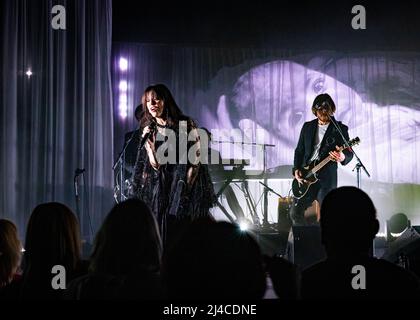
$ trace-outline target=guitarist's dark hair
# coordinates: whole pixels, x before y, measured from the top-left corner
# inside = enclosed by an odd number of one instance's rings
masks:
[[[329,94],[325,93],[318,95],[314,100],[312,107],[312,112],[316,117],[316,112],[321,109],[326,108],[330,109],[332,113],[332,114],[336,112],[336,107],[334,102]]]

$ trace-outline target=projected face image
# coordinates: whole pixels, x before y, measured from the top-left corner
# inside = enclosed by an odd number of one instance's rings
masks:
[[[287,61],[277,61],[255,67],[240,77],[233,88],[231,96],[226,101],[229,105],[227,109],[236,109],[238,116],[238,124],[242,129],[256,127],[266,130],[265,142],[277,145],[268,155],[268,165],[273,167],[283,164],[289,164],[293,162],[293,155],[302,125],[305,121],[309,121],[315,118],[311,110],[314,98],[321,93],[328,92],[336,102],[338,108],[336,115],[339,119],[348,118],[346,114],[351,108],[349,101],[352,101],[353,106],[357,104],[362,104],[353,91],[343,84],[324,74],[308,69],[301,65]]]
[[[383,106],[370,102],[364,102],[355,90],[330,76],[290,61],[275,61],[254,67],[240,76],[231,91],[219,98],[217,108],[218,112],[212,127],[217,128],[239,127],[246,132],[253,132],[252,141],[261,141],[254,135],[258,130],[264,133],[263,142],[276,145],[267,151],[267,168],[293,164],[294,152],[303,123],[315,118],[311,111],[313,100],[319,93],[329,93],[338,107],[334,117],[348,126],[351,139],[358,135],[363,143],[355,149],[370,170],[373,179],[385,182],[420,182],[420,168],[416,160],[420,158],[420,112],[408,106],[392,105]],[[343,169],[350,174],[354,166],[350,164]]]

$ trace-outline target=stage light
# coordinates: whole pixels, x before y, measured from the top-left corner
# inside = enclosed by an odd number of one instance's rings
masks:
[[[126,119],[128,115],[128,106],[126,102],[122,101],[121,97],[120,96],[119,110],[119,114],[122,119]]]
[[[247,231],[249,229],[249,225],[247,221],[242,221],[239,223],[239,227],[241,231]]]
[[[128,88],[128,86],[127,81],[123,80],[121,82],[120,80],[119,86],[119,90],[122,92],[126,92]]]
[[[387,237],[388,241],[391,241],[400,236],[411,226],[411,223],[407,216],[403,213],[398,213],[393,215],[390,219],[386,221],[387,233]]]
[[[26,74],[28,77],[29,79],[33,74],[31,70],[32,69],[27,69],[29,70],[26,72]]]
[[[120,111],[120,116],[122,119],[126,119],[128,115],[129,114],[125,111]]]
[[[121,71],[126,71],[128,68],[128,60],[126,58],[122,58],[122,56],[119,61],[119,67]]]
[[[124,104],[127,105],[128,98],[126,93],[121,93],[119,96],[119,103],[120,105]]]

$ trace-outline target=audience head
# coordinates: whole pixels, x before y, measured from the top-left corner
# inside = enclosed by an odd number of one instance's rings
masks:
[[[266,289],[266,281],[262,257],[259,246],[253,238],[246,232],[241,231],[237,226],[224,222],[215,222],[207,220],[194,222],[173,247],[171,251],[165,255],[163,266],[163,275],[167,285],[169,297],[174,297],[184,299],[259,299],[263,297]]]
[[[11,282],[20,264],[21,254],[21,244],[18,235],[17,229],[13,222],[4,219],[0,219],[0,288],[5,286]]]
[[[340,254],[345,255],[352,254],[364,254],[368,252],[374,238],[379,229],[379,223],[376,217],[376,209],[370,197],[363,191],[355,187],[348,186],[335,189],[328,193],[324,199],[321,208],[321,216],[320,221],[322,233],[322,241],[326,248],[328,256]]]
[[[79,225],[73,211],[64,204],[53,202],[38,205],[33,211],[30,217],[27,228],[25,243],[24,266],[24,274],[27,275],[32,273],[47,273],[51,276],[51,270],[54,265],[61,265],[65,267],[68,273],[72,272],[78,267],[81,257],[81,245]]]
[[[135,273],[145,269],[152,271],[159,271],[160,265],[162,246],[158,228],[156,221],[148,206],[143,201],[136,199],[130,199],[114,206],[105,219],[95,239],[94,250],[91,258],[90,271],[94,273],[108,274],[118,276],[122,276]]]

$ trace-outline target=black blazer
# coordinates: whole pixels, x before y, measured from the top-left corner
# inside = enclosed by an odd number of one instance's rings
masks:
[[[309,161],[315,146],[315,137],[317,133],[318,119],[316,119],[304,123],[294,155],[294,163],[293,174],[296,169],[300,169],[309,164]],[[321,145],[319,156],[319,160],[323,160],[327,156],[330,151],[335,150],[335,145],[342,146],[344,143],[341,136],[332,122],[330,124],[323,138]],[[333,188],[337,188],[337,163],[332,161],[331,161],[318,172],[318,177],[322,185],[326,187]],[[353,153],[346,149],[343,152],[346,156],[344,161],[340,164],[345,165],[351,161],[353,157]],[[345,138],[349,141],[348,127],[340,122],[337,122]]]

